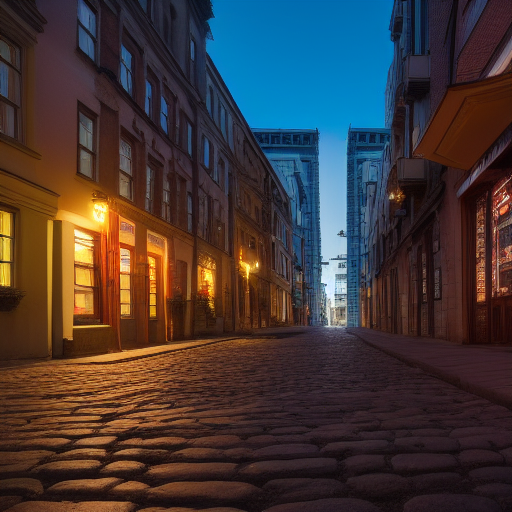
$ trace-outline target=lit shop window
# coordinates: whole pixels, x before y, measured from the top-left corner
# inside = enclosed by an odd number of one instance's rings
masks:
[[[156,258],[148,255],[149,275],[149,318],[157,318],[157,271]]]
[[[95,256],[96,248],[95,238],[92,235],[75,228],[74,233],[75,240],[74,285],[74,314],[79,317],[95,319],[99,318],[97,275],[97,269]]]
[[[493,291],[493,296],[498,297],[508,295],[512,295],[512,176],[509,176],[497,184],[493,190],[492,202],[493,220],[493,249],[492,253],[493,263],[493,273],[492,277]]]
[[[122,247],[120,250],[120,312],[122,318],[128,318],[132,316],[131,311],[132,300],[131,299],[131,250]]]
[[[13,257],[14,235],[14,214],[6,211],[0,210],[0,286],[13,286],[13,268],[14,264]]]

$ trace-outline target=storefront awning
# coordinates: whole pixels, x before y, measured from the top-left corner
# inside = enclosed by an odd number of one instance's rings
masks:
[[[512,72],[478,81],[450,86],[430,122],[414,152],[415,156],[422,157],[448,166],[467,170],[471,168],[507,127],[512,121]]]

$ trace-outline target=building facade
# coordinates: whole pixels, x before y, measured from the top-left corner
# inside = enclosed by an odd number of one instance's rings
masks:
[[[321,248],[320,223],[319,168],[319,130],[274,130],[253,128],[256,139],[275,170],[281,182],[289,195],[293,226],[293,233],[276,232],[275,236],[281,240],[289,240],[289,248],[293,255],[292,275],[293,283],[293,313],[294,323],[298,325],[322,325]]]
[[[326,295],[326,325],[333,326],[347,326],[347,254],[341,254],[322,263],[322,280],[325,285]]]
[[[364,245],[364,218],[366,214],[367,202],[367,181],[363,181],[363,163],[367,161],[374,162],[380,161],[384,147],[389,139],[389,129],[358,129],[349,127],[347,149],[347,267],[347,326],[351,327],[360,326],[361,273],[368,256],[365,252]]]
[[[390,332],[441,338],[460,343],[512,343],[512,252],[511,224],[512,140],[512,13],[509,2],[497,0],[446,2],[435,0],[418,0],[394,3],[390,27],[396,57],[391,65],[386,93],[386,124],[392,133],[378,169],[377,185],[371,205],[367,243],[371,261],[361,291],[366,298],[365,325]]]
[[[0,344],[0,358],[64,356],[112,351],[190,337],[198,334],[231,331],[244,325],[238,307],[239,286],[233,274],[239,271],[239,247],[234,245],[239,174],[264,176],[256,188],[260,197],[267,197],[267,219],[274,205],[270,183],[273,171],[207,55],[208,19],[213,15],[209,0],[177,0],[170,2],[79,0],[68,2],[25,2],[0,1],[0,65],[7,78],[0,85],[0,323],[3,333]],[[238,144],[241,129],[251,140],[255,158],[247,159]],[[271,225],[260,223],[258,239],[264,247],[270,247]],[[280,304],[289,302],[291,282],[281,282]],[[284,207],[283,220],[291,226]]]

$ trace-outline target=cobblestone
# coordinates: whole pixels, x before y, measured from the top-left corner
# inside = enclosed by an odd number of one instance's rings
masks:
[[[234,340],[190,350],[112,364],[44,364],[0,370],[0,511],[19,512],[376,512],[510,512],[512,508],[512,412],[433,378],[370,347],[340,329],[310,329],[299,335],[278,338]]]

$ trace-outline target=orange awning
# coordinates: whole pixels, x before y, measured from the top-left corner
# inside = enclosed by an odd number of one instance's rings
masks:
[[[467,170],[471,168],[507,127],[512,121],[512,72],[474,82],[456,84],[448,88],[443,99],[433,116],[419,143],[414,150],[414,155],[448,166]]]

